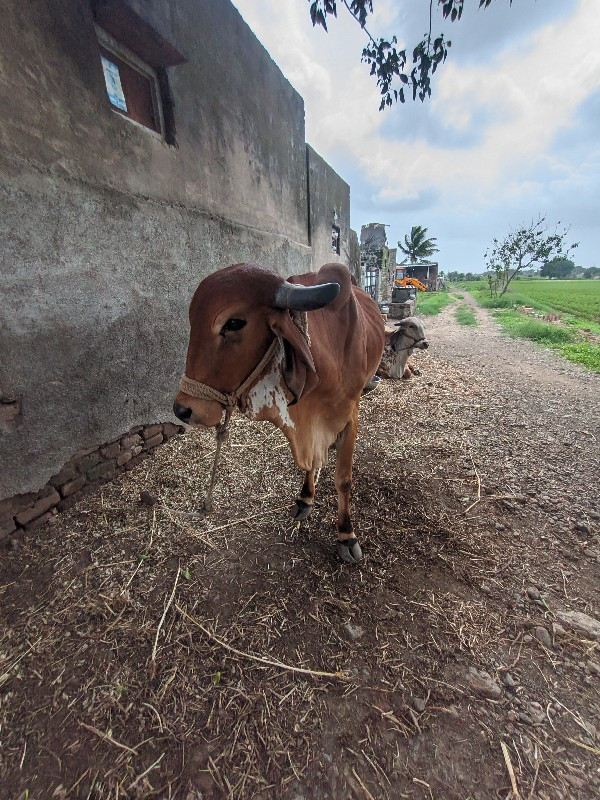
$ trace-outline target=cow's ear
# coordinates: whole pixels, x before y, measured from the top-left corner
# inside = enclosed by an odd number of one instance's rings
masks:
[[[281,341],[284,349],[283,377],[286,385],[293,398],[290,405],[294,405],[300,398],[314,389],[319,382],[311,352],[304,336],[294,322],[288,311],[281,311],[273,314],[269,319],[269,324],[271,328]]]

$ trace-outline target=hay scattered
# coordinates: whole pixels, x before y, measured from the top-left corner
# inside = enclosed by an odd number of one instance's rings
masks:
[[[16,800],[36,798],[244,798],[344,797],[383,798],[439,796],[441,763],[425,762],[411,743],[437,737],[453,743],[455,763],[469,763],[471,739],[491,765],[482,789],[501,786],[506,774],[497,760],[497,715],[506,714],[509,702],[475,704],[461,677],[468,666],[517,668],[532,656],[523,644],[515,611],[498,598],[517,578],[520,552],[492,526],[499,506],[492,497],[515,497],[506,472],[501,484],[483,459],[474,429],[487,398],[484,382],[423,353],[420,364],[426,378],[406,383],[388,382],[362,402],[352,515],[367,557],[359,568],[347,568],[335,557],[333,461],[322,471],[314,514],[300,526],[286,514],[302,482],[281,432],[234,416],[215,487],[213,514],[201,510],[215,447],[212,432],[195,432],[175,439],[147,461],[58,518],[52,526],[2,554],[0,656],[0,782]],[[548,726],[514,734],[514,746],[502,748],[514,795],[564,784],[564,773],[587,768],[598,751],[576,720],[559,709]],[[138,501],[143,490],[160,498],[151,509]]]

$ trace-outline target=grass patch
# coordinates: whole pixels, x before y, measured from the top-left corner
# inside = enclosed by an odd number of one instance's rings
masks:
[[[464,299],[464,294],[458,293],[454,293],[454,297],[458,299]]]
[[[477,326],[478,322],[475,314],[472,309],[467,306],[463,304],[456,309],[455,314],[456,321],[461,325],[466,326]]]
[[[587,341],[577,340],[576,335],[572,328],[560,326],[534,318],[530,318],[516,311],[501,311],[496,313],[496,317],[505,331],[510,335],[516,338],[526,338],[553,349],[564,358],[572,362],[580,364],[595,372],[600,373],[600,345]]]
[[[540,320],[533,318],[529,318],[517,312],[509,312],[497,315],[498,320],[506,332],[510,335],[517,338],[524,338],[545,344],[557,345],[561,344],[565,344],[573,341],[573,335],[568,329]]]
[[[455,300],[448,291],[439,291],[437,292],[418,293],[417,302],[417,313],[421,316],[429,316],[439,314],[443,308]]]
[[[564,345],[560,347],[560,352],[563,357],[575,363],[582,364],[592,371],[600,373],[600,346],[592,344],[588,342],[575,342]]]

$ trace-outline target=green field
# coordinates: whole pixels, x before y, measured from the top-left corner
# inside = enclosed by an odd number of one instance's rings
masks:
[[[508,291],[501,297],[491,298],[487,281],[476,281],[458,284],[470,291],[484,307],[496,308],[508,308],[517,306],[531,306],[537,311],[544,313],[554,312],[560,314],[567,314],[583,323],[588,322],[600,324],[600,280],[532,280],[522,279],[511,283]]]
[[[511,283],[509,290],[501,297],[491,297],[487,283],[483,280],[458,284],[470,292],[482,306],[491,309],[504,329],[509,335],[521,338],[527,338],[556,350],[566,359],[583,364],[593,371],[600,372],[600,346],[597,341],[586,339],[583,331],[600,336],[600,280],[532,280],[522,279]],[[559,316],[559,323],[550,322],[535,316],[553,313]],[[521,307],[532,307],[535,315],[529,315],[521,311]]]
[[[567,313],[584,321],[590,321],[600,323],[600,280],[520,280],[513,285],[509,291],[513,291],[521,297],[527,298],[534,307],[541,307],[559,312]]]

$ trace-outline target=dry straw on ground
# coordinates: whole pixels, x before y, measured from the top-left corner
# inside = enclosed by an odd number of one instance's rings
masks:
[[[470,378],[431,357],[423,356],[425,380],[387,384],[363,401],[353,497],[354,520],[367,556],[356,569],[340,564],[335,557],[333,463],[322,474],[313,516],[299,527],[286,513],[301,483],[283,436],[272,427],[235,418],[215,489],[215,512],[200,512],[215,442],[209,431],[185,435],[60,518],[47,530],[2,554],[0,658],[0,797],[33,798],[272,798],[527,797],[553,800],[581,774],[588,777],[597,767],[597,746],[586,721],[569,708],[573,696],[556,684],[547,659],[566,660],[523,644],[525,610],[505,601],[522,590],[522,552],[494,526],[502,498],[515,496],[509,480],[490,480],[490,464],[484,464],[469,432],[487,399],[483,379]],[[471,664],[489,671],[499,683],[508,670],[521,673],[520,692],[492,700],[475,696],[464,678]],[[533,696],[548,702],[548,722],[528,726],[515,717]],[[591,660],[596,644],[574,637],[568,647]],[[152,508],[138,502],[143,490],[159,498]]]

